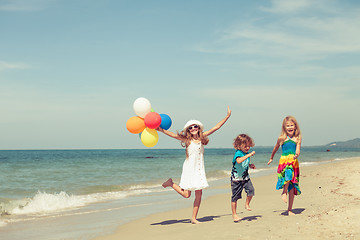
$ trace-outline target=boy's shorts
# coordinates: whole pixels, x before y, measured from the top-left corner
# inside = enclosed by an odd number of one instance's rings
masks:
[[[236,202],[237,200],[242,198],[241,193],[242,195],[242,190],[245,189],[245,191],[247,194],[247,196],[254,196],[254,188],[250,178],[247,180],[235,181],[231,180],[231,184],[232,196],[231,198],[232,202]]]

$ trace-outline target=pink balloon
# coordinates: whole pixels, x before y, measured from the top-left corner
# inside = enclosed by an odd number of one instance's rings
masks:
[[[161,123],[161,117],[158,113],[154,112],[149,112],[151,113],[147,113],[144,119],[145,126],[146,126],[151,129],[155,129],[159,127]]]

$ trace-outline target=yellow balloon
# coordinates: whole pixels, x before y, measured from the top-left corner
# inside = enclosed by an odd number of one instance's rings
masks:
[[[152,147],[156,145],[158,141],[159,137],[157,131],[155,129],[151,129],[146,127],[141,134],[141,140],[143,144],[147,147]]]

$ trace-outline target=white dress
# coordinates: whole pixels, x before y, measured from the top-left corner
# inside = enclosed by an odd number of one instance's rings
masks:
[[[191,191],[204,189],[209,186],[206,178],[204,162],[204,147],[201,142],[195,143],[197,142],[191,142],[187,148],[188,156],[184,162],[183,167],[181,178],[179,186],[185,190],[191,190]]]

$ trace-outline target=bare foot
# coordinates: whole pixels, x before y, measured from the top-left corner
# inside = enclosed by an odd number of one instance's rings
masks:
[[[288,216],[293,216],[297,214],[294,213],[290,210],[288,210]]]
[[[233,215],[233,220],[234,222],[238,222],[242,219],[237,216],[238,215]]]
[[[173,185],[173,180],[170,178],[161,185],[165,188]]]
[[[253,211],[252,210],[248,204],[246,207],[245,205],[245,209],[249,211]]]
[[[199,224],[202,223],[197,220],[195,219],[190,222],[193,224]]]
[[[284,202],[287,203],[287,193],[282,193],[282,196],[281,197]]]

